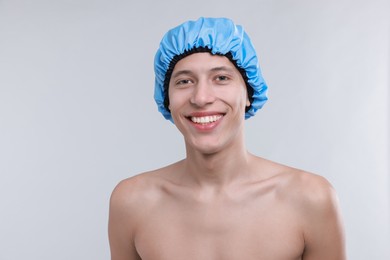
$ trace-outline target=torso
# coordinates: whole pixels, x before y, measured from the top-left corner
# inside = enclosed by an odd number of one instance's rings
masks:
[[[299,182],[301,173],[290,170],[271,174],[269,178],[256,180],[227,188],[221,191],[209,190],[201,190],[185,186],[175,181],[174,174],[169,174],[169,168],[139,176],[141,185],[137,188],[140,202],[137,207],[135,216],[137,225],[135,230],[134,241],[136,249],[141,259],[146,260],[199,260],[235,260],[239,259],[252,260],[270,259],[277,260],[293,260],[302,259],[304,248],[303,228],[305,217],[301,210],[301,205],[299,199],[299,188],[295,184]]]

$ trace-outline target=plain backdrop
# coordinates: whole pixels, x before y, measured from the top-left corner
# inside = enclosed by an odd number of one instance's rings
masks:
[[[196,19],[200,16],[229,17],[246,29],[257,49],[264,76],[269,86],[269,101],[257,115],[247,121],[246,133],[248,150],[260,156],[322,175],[330,181],[338,192],[346,229],[348,257],[354,260],[390,260],[389,135],[390,65],[389,17],[390,1],[322,0],[237,0],[195,1],[169,0],[162,1],[102,0],[0,0],[0,260],[53,260],[86,259],[97,260],[110,259],[107,235],[108,203],[112,189],[122,179],[175,162],[185,156],[182,137],[173,124],[166,120],[158,113],[153,98],[154,79],[153,58],[161,38],[168,29],[190,19]]]

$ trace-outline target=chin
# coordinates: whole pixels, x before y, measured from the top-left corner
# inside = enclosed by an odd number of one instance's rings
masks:
[[[186,142],[187,150],[192,151],[198,152],[202,154],[209,155],[217,153],[222,150],[223,150],[226,145],[224,145],[218,140],[211,140],[208,138],[202,139],[204,140],[199,140],[199,138],[195,139],[197,140],[191,140],[193,141]]]

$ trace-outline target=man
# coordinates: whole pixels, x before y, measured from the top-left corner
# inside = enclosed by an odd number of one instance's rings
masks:
[[[155,88],[155,99],[162,114],[174,123],[183,135],[186,147],[186,158],[167,167],[134,176],[119,183],[113,192],[110,204],[109,235],[112,260],[136,259],[151,260],[283,260],[291,259],[318,260],[345,260],[343,231],[335,192],[329,183],[322,177],[275,163],[253,155],[246,150],[244,139],[244,122],[263,106],[267,99],[266,94],[267,87],[261,75],[256,54],[247,34],[230,20],[222,18],[201,18],[196,21],[189,21],[169,31],[162,40],[155,58],[156,83]]]

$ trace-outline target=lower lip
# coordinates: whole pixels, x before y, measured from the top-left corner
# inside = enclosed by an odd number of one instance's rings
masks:
[[[193,127],[199,131],[203,132],[207,132],[211,131],[217,127],[223,118],[223,115],[222,117],[217,120],[217,121],[205,124],[195,123],[193,122],[189,119],[190,122]]]

